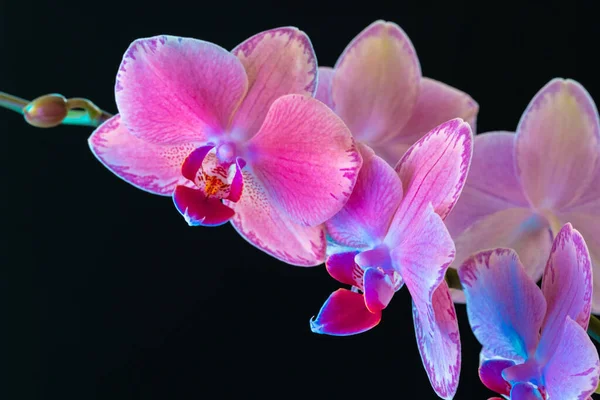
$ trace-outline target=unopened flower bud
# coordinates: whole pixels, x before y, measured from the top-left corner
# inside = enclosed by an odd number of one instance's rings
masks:
[[[28,104],[24,109],[24,116],[26,121],[33,126],[41,128],[48,128],[60,125],[68,113],[67,101],[64,96],[57,94],[49,94],[37,98]]]

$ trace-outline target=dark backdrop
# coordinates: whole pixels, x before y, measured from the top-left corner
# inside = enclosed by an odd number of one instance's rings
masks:
[[[321,268],[290,267],[249,246],[228,224],[218,228],[189,228],[167,198],[153,196],[128,185],[109,172],[91,155],[86,142],[92,128],[66,126],[43,131],[26,125],[18,114],[0,110],[2,145],[2,237],[2,292],[10,294],[4,302],[1,331],[9,336],[3,341],[10,353],[6,379],[18,392],[6,399],[88,399],[297,398],[436,398],[430,387],[414,339],[409,297],[405,289],[396,296],[378,327],[359,336],[340,338],[311,334],[309,321],[332,291],[341,286]],[[53,91],[72,97],[88,97],[109,112],[116,112],[113,95],[114,79],[123,53],[133,39],[164,33],[199,38],[231,48],[254,33],[278,26],[296,25],[309,34],[321,65],[332,66],[348,42],[367,25],[380,18],[396,22],[407,32],[416,47],[424,74],[469,92],[480,105],[478,131],[513,130],[530,99],[553,76],[576,78],[600,101],[597,57],[599,30],[591,3],[563,2],[558,7],[522,4],[517,8],[455,1],[441,8],[426,1],[399,2],[385,8],[363,2],[351,11],[349,2],[338,8],[319,2],[246,3],[243,7],[227,1],[182,3],[178,2],[55,2],[1,0],[0,5],[0,89],[29,99]],[[458,306],[463,347],[463,368],[457,399],[485,399],[491,394],[478,382],[477,371],[479,346],[470,332],[463,306]]]

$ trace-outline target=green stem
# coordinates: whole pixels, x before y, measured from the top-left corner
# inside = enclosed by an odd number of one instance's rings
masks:
[[[588,332],[589,336],[593,338],[596,342],[600,343],[600,319],[593,315],[591,315],[588,328]]]

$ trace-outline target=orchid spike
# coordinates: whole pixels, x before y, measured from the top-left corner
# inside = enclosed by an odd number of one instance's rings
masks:
[[[443,221],[460,195],[470,165],[472,133],[468,124],[457,117],[435,128],[411,147],[394,169],[365,145],[360,145],[364,162],[353,193],[344,208],[326,224],[330,238],[347,251],[329,255],[326,265],[329,274],[338,281],[352,286],[352,290],[340,289],[332,294],[311,323],[312,332],[331,335],[352,335],[371,329],[379,323],[383,311],[400,288],[406,285],[413,299],[413,314],[418,347],[433,389],[441,398],[453,398],[457,387],[460,365],[460,340],[455,310],[443,275],[454,257],[454,245]]]
[[[540,289],[527,273],[515,251],[501,248],[485,251],[474,255],[463,264],[459,271],[467,302],[467,312],[469,321],[476,337],[482,345],[479,374],[482,381],[488,388],[513,400],[534,399],[575,399],[586,400],[596,389],[600,372],[600,360],[596,349],[586,333],[592,302],[592,270],[590,256],[582,235],[567,223],[558,233],[553,243],[545,269]]]
[[[433,128],[450,119],[460,117],[469,123],[474,131],[478,107],[477,103],[467,94],[443,83],[422,76],[419,61],[412,43],[404,31],[396,24],[379,20],[368,26],[349,43],[333,68],[321,67],[319,73],[319,83],[316,98],[329,105],[347,124],[357,141],[366,144],[391,165],[395,165],[409,147]]]
[[[306,34],[291,26],[258,33],[229,52],[214,44],[196,39],[159,36],[134,41],[125,54],[118,73],[115,89],[119,113],[96,130],[88,140],[92,151],[104,165],[122,179],[143,190],[159,195],[172,196],[176,207],[190,225],[216,226],[231,221],[237,231],[253,245],[289,264],[307,266],[318,265],[324,261],[326,244],[323,223],[341,209],[353,189],[362,161],[348,128],[330,109],[312,97],[316,89],[317,66],[313,48]]]
[[[446,221],[447,226],[455,241],[457,253],[453,267],[457,268],[464,260],[477,251],[499,247],[513,248],[517,253],[534,282],[540,279],[555,236],[563,224],[569,222],[582,233],[590,250],[593,265],[600,269],[600,184],[600,126],[596,107],[591,97],[581,85],[573,80],[553,79],[537,93],[522,116],[515,134],[507,132],[491,132],[475,136],[473,163],[464,191],[455,208]],[[595,274],[593,312],[600,312],[600,273]],[[453,297],[458,301],[464,301],[464,296],[457,291]]]

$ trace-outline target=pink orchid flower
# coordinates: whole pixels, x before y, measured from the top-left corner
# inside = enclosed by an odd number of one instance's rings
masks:
[[[473,163],[463,192],[454,210],[445,221],[455,241],[457,252],[454,266],[458,267],[472,254],[481,250],[499,247],[511,248],[516,251],[534,282],[540,279],[555,235],[564,223],[571,222],[583,235],[589,246],[593,265],[600,266],[600,137],[600,126],[596,106],[587,91],[578,83],[572,80],[554,79],[541,89],[532,100],[521,118],[515,134],[508,132],[491,132],[475,136]],[[600,312],[600,273],[595,274],[593,312]],[[461,293],[455,293],[455,301],[465,301]]]
[[[117,78],[115,89],[119,114],[98,128],[89,139],[90,147],[98,159],[115,174],[136,187],[158,195],[173,196],[175,205],[190,225],[216,226],[231,220],[237,232],[258,248],[290,264],[308,266],[323,263],[326,244],[323,223],[341,209],[352,191],[362,161],[348,128],[329,108],[311,97],[316,90],[317,68],[314,52],[308,37],[296,28],[287,27],[262,32],[241,43],[231,53],[212,43],[193,39],[162,36],[136,40],[125,53]]]
[[[418,346],[433,389],[443,398],[451,398],[456,391],[460,366],[460,339],[454,307],[444,276],[448,266],[454,258],[454,245],[443,221],[460,195],[470,164],[472,132],[468,124],[458,117],[437,127],[412,146],[394,169],[367,147],[361,144],[364,163],[353,192],[345,207],[334,217],[326,223],[331,240],[348,249],[344,252],[330,255],[325,264],[331,276],[342,283],[352,285],[352,290],[340,289],[331,294],[311,324],[312,332],[340,336],[361,333],[376,326],[394,293],[406,284],[413,300],[413,314]]]
[[[484,251],[473,256],[460,268],[459,273],[466,297],[468,318],[475,335],[483,347],[480,358],[480,376],[483,383],[489,388],[513,400],[587,399],[596,389],[600,372],[600,362],[597,351],[586,331],[590,317],[592,298],[592,270],[590,256],[582,235],[567,223],[558,233],[554,241],[544,273],[541,290],[527,273],[514,250],[501,248]]]
[[[474,131],[478,107],[477,103],[465,93],[438,81],[422,77],[420,65],[413,45],[403,30],[396,24],[379,20],[370,25],[351,41],[337,61],[335,68],[319,67],[319,82],[316,98],[328,105],[342,118],[358,141],[368,145],[381,157],[394,166],[410,146],[432,129],[450,119],[460,117],[469,123]]]

